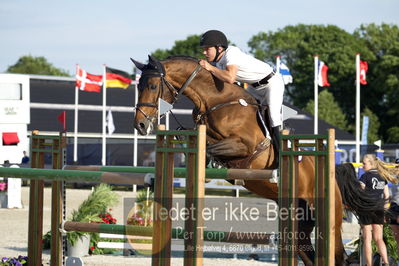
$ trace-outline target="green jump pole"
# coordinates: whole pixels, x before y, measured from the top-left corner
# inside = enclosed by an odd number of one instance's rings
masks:
[[[144,180],[143,175],[138,175],[134,173],[113,173],[109,172],[87,171],[72,171],[52,169],[44,169],[22,168],[0,168],[0,176],[6,177],[19,178],[38,180],[51,180],[76,181],[97,182],[117,184],[133,184],[144,185]]]
[[[266,179],[271,178],[272,170],[257,169],[228,169],[224,168],[222,169],[209,168],[205,169],[205,178],[212,179],[232,179],[255,180]],[[64,170],[94,171],[108,172],[133,173],[139,173],[143,174],[150,173],[155,173],[155,167],[141,167],[119,166],[86,166],[68,165],[64,167]],[[185,178],[187,175],[187,168],[174,168],[174,177],[179,178]]]

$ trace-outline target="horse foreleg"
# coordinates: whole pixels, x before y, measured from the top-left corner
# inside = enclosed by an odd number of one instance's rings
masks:
[[[248,147],[243,143],[239,137],[230,137],[232,138],[228,138],[221,140],[214,144],[207,146],[207,153],[212,156],[220,158],[229,158],[244,157],[248,155]]]
[[[335,246],[335,265],[348,265],[346,261],[347,257],[348,257],[345,250],[343,245],[341,227],[342,229],[343,207],[342,200],[338,185],[336,185],[335,192]]]
[[[315,260],[315,252],[313,246],[311,242],[311,234],[315,225],[315,221],[306,214],[303,218],[298,221],[298,228],[300,233],[298,237],[298,253],[305,265],[313,265]],[[311,213],[309,206],[305,200],[299,198],[298,207],[304,210],[307,209],[307,213]]]
[[[299,232],[301,233],[298,242],[299,247],[298,248],[298,253],[302,260],[304,264],[308,266],[310,265],[314,265],[315,253],[313,246],[311,242],[311,233],[313,229],[313,225],[306,222],[301,222],[300,220],[299,225]]]

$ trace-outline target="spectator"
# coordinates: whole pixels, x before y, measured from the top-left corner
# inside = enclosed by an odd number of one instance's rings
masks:
[[[386,201],[385,208],[372,214],[365,216],[360,216],[359,219],[361,225],[363,238],[363,250],[366,261],[366,265],[372,266],[372,247],[371,243],[373,238],[377,246],[380,255],[383,261],[383,265],[389,265],[388,260],[387,249],[383,239],[384,209],[388,208],[389,193],[388,186],[388,181],[397,183],[397,179],[393,177],[384,162],[380,161],[374,154],[366,154],[363,158],[363,168],[365,172],[360,178],[361,187],[372,194],[383,197]]]
[[[26,151],[23,151],[23,157],[21,163],[23,164],[27,164],[28,163],[30,159],[29,160],[29,155],[28,157]]]

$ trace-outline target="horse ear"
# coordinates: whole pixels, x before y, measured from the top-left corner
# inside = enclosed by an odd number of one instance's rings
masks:
[[[165,73],[163,65],[161,64],[159,60],[154,57],[150,55],[148,56],[149,58],[149,65],[151,66],[160,73],[163,74]]]
[[[150,55],[148,55],[149,60],[149,64],[152,65],[158,65],[156,63],[159,61],[154,57]]]
[[[138,69],[143,70],[145,68],[145,64],[139,62],[131,58],[130,57],[131,60],[135,65]]]

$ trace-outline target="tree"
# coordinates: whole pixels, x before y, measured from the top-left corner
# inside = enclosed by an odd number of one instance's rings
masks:
[[[365,46],[371,51],[374,56],[368,60],[369,69],[367,75],[367,85],[362,87],[362,104],[367,105],[374,113],[378,114],[378,117],[381,122],[380,135],[384,136],[385,140],[392,140],[397,139],[397,131],[395,128],[399,126],[398,119],[399,113],[399,29],[397,25],[382,24],[379,26],[372,24],[367,25],[361,25],[359,29],[354,32],[356,36],[364,41]]]
[[[342,111],[338,104],[335,100],[332,94],[328,90],[324,90],[319,93],[318,100],[318,117],[326,122],[339,128],[342,130],[347,130],[347,123],[345,115]],[[308,113],[314,114],[314,100],[310,100],[305,107],[305,111],[310,112]]]
[[[177,40],[172,48],[168,50],[167,48],[166,50],[158,49],[151,55],[160,60],[163,60],[170,56],[189,56],[197,58],[204,58],[204,57],[201,50],[199,46],[200,39],[200,35],[191,35],[186,38],[186,40]]]
[[[389,128],[387,133],[388,133],[387,143],[399,143],[399,128],[398,126],[394,126],[394,127]]]
[[[8,73],[33,74],[42,75],[67,76],[70,76],[68,72],[64,70],[55,67],[50,63],[43,57],[35,57],[28,55],[30,56],[24,56],[20,57],[16,64],[10,66],[7,70]]]

